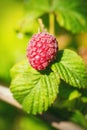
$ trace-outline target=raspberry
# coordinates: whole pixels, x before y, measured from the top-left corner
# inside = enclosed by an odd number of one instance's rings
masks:
[[[34,35],[33,36],[29,43],[27,50],[27,57],[32,67],[36,69],[37,70],[42,70],[46,68],[49,64],[56,56],[58,49],[58,45],[57,41],[55,37],[51,35],[46,32],[42,32]]]

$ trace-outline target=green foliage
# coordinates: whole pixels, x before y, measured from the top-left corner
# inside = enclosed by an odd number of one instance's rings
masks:
[[[69,111],[67,112],[72,113],[72,117],[73,115],[75,112],[76,111],[81,111],[84,115],[87,114],[87,91],[86,87],[85,89],[80,89],[76,87],[74,87],[66,83],[62,80],[60,84],[58,97],[56,101],[55,103],[54,101],[54,109],[55,107],[57,112],[57,110],[61,111],[59,110]],[[64,115],[66,116],[64,117],[71,118],[69,117],[71,116],[67,117],[67,114]]]
[[[42,71],[38,71],[32,68],[29,64],[27,60],[24,61],[14,66],[11,70],[11,74],[13,81],[12,79],[11,87],[10,87],[12,92],[14,96],[23,106],[24,110],[28,112],[33,114],[42,113],[42,112],[47,110],[49,106],[53,103],[57,96],[58,91],[58,87],[60,82],[59,78],[63,79],[66,83],[68,83],[73,86],[76,87],[80,88],[81,87],[86,87],[86,69],[84,64],[81,58],[74,52],[70,50],[66,49],[64,50],[59,52],[56,59],[54,63],[53,63],[46,69]],[[75,99],[76,98],[80,96],[80,92],[75,90],[70,90],[71,92],[69,96],[69,100]],[[52,71],[51,69],[52,67]]]
[[[38,117],[30,116],[21,116],[21,118],[17,118],[19,119],[15,122],[15,126],[13,130],[18,130],[16,129],[25,130],[56,130],[53,128],[48,124],[40,119],[36,118]]]
[[[30,11],[35,10],[36,12],[41,11],[45,13],[45,12],[49,12],[50,9],[49,0],[44,1],[46,0],[37,0],[39,1],[33,0],[29,0],[26,2],[26,6],[29,12]],[[31,5],[32,5],[32,6],[31,7]]]
[[[31,67],[27,61],[22,61],[24,62],[17,64],[19,65],[14,66],[12,70],[11,69],[11,74],[13,78],[13,80],[11,84],[11,91],[12,91],[14,96],[23,106],[24,110],[28,112],[28,113],[32,113],[34,114],[38,113],[42,113],[42,112],[47,110],[47,109],[54,101],[57,96],[58,91],[59,77],[56,73],[52,72],[49,68],[46,70],[41,72],[37,71]]]
[[[73,52],[69,50],[59,51],[58,58],[54,63],[45,70],[41,72],[36,71],[30,67],[27,61],[24,61],[14,66],[11,71],[12,81],[11,86],[11,90],[15,98],[22,104],[25,111],[35,114],[40,113],[47,110],[47,108],[54,102],[53,108],[54,107],[57,107],[57,111],[62,115],[66,116],[68,120],[69,118],[66,109],[70,111],[80,110],[83,113],[77,112],[73,116],[71,120],[81,125],[87,129],[87,121],[84,115],[87,113],[87,93],[86,84],[87,76],[85,67],[82,60],[78,55]],[[65,29],[71,32],[77,34],[75,33],[87,32],[87,0],[66,0],[68,1],[62,0],[23,0],[4,0],[0,2],[0,42],[0,82],[3,81],[3,83],[10,82],[9,70],[11,66],[25,57],[26,43],[28,42],[31,35],[37,32],[39,26],[38,22],[38,18],[41,18],[45,26],[49,31],[52,26],[55,30],[57,37],[59,33],[65,32]],[[0,118],[0,129],[23,129],[32,129],[32,125],[34,129],[50,129],[41,124],[41,121],[36,121],[36,119],[25,118],[15,119],[15,116],[18,116],[19,112],[15,111],[17,110],[12,111],[10,107],[8,109],[6,104],[3,108],[0,104],[1,117]],[[17,125],[16,128],[11,128],[14,120],[16,120],[15,125]],[[54,17],[51,22],[49,17],[51,13]],[[76,42],[74,40],[73,44],[74,48],[76,46]],[[58,97],[55,102],[54,101],[56,97],[58,92]],[[62,113],[61,109],[64,109],[64,113]],[[28,37],[24,36],[28,35]],[[61,81],[60,83],[60,79],[62,79]]]
[[[8,2],[7,0],[3,0],[5,1],[0,2],[1,7],[0,10],[1,14],[0,27],[0,51],[1,55],[0,56],[0,60],[2,61],[0,65],[0,68],[2,68],[0,71],[0,79],[5,81],[10,82],[9,74],[9,70],[14,63],[15,63],[24,57],[24,54],[23,56],[26,47],[26,43],[30,40],[25,38],[23,34],[28,34],[28,38],[34,33],[36,33],[38,28],[38,18],[42,18],[43,22],[45,25],[48,30],[49,28],[49,15],[50,15],[52,11],[55,18],[57,20],[57,24],[54,20],[55,24],[55,27],[57,32],[59,31],[60,33],[59,26],[61,26],[66,29],[71,31],[72,32],[78,33],[83,31],[83,32],[87,31],[87,8],[87,4],[86,0],[72,0],[74,1],[68,0],[67,1],[61,0],[45,0],[47,1],[41,0],[37,0],[39,1],[34,0],[20,1],[22,0],[14,1],[16,0],[11,0]],[[18,39],[15,34],[15,29],[18,34],[17,33],[18,38],[19,36],[22,37],[22,40]],[[16,24],[18,20],[19,20],[18,24]],[[48,24],[45,23],[48,22]],[[57,27],[58,24],[58,29]],[[45,20],[44,18],[45,16]]]
[[[36,19],[44,14],[43,13],[42,11],[37,11],[33,10],[29,12],[28,13],[28,14],[18,22],[15,28],[16,28],[16,32],[18,32],[19,34],[19,32],[23,34],[28,34],[28,36],[32,34],[37,32],[38,28],[39,25],[37,20]]]
[[[87,2],[84,0],[66,0],[68,1],[62,0],[45,0],[47,1],[41,0],[37,0],[39,1],[33,0],[28,0],[25,5],[26,9],[27,7],[28,13],[34,12],[36,13],[33,13],[33,15],[34,19],[37,13],[38,14],[36,18],[38,18],[46,14],[50,15],[53,11],[53,14],[59,25],[67,30],[71,31],[73,33],[87,32],[87,16],[86,18],[87,14]],[[43,20],[43,17],[42,18]]]
[[[72,100],[81,96],[81,93],[79,91],[75,90],[69,95],[69,100]]]
[[[54,10],[56,11],[57,19],[58,23],[59,21],[60,26],[61,26],[67,29],[68,30],[69,30],[74,33],[78,33],[80,32],[87,31],[87,25],[86,27],[87,23],[87,16],[86,18],[87,14],[87,1],[83,0],[72,0],[74,1],[70,0],[66,0],[68,1],[62,0],[55,0],[53,1],[54,5]]]
[[[82,99],[83,102],[86,103],[87,103],[87,97],[83,96]]]
[[[56,101],[55,103],[54,101],[54,108],[59,109],[67,109],[67,110],[72,112],[73,111],[76,109],[80,109],[82,105],[82,102],[79,102],[78,99],[80,99],[82,94],[79,89],[68,84],[64,81],[62,80],[60,84],[58,98]],[[82,110],[84,107],[83,105],[83,107]]]
[[[56,61],[52,66],[51,69],[52,67],[53,72],[55,72],[59,74],[60,78],[64,80],[65,82],[70,84],[71,85],[75,87],[80,87],[78,88],[84,87],[82,88],[86,87],[86,83],[87,77],[86,68],[83,62],[83,61],[80,56],[79,56],[74,52],[70,50],[66,49],[62,51],[59,51],[57,56]]]
[[[7,102],[0,101],[0,130],[11,130],[14,124],[15,117],[18,116],[19,112],[18,113],[18,109],[14,108],[16,107],[9,105],[11,104],[5,103]]]
[[[18,130],[16,129],[21,130],[56,130],[49,125],[51,124],[48,124],[44,121],[38,117],[30,115],[28,115],[24,114],[24,113],[13,106],[11,106],[11,105],[7,103],[8,104],[4,103],[6,102],[0,101],[0,130]]]
[[[79,111],[75,111],[75,112],[71,118],[72,121],[78,124],[84,128],[85,128],[85,130],[87,129],[87,120],[85,116]]]

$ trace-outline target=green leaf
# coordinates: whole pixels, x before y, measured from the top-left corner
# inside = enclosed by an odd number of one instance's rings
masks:
[[[66,99],[69,100],[69,101],[80,97],[82,94],[79,90],[79,89],[68,84],[64,81],[62,80],[60,84],[59,91],[58,98],[61,97],[62,99]]]
[[[81,99],[83,103],[87,103],[87,97],[83,96]]]
[[[38,29],[39,24],[37,20],[37,18],[41,17],[43,15],[43,11],[39,11],[31,10],[33,11],[29,11],[28,14],[17,23],[16,27],[15,27],[17,32],[25,33],[28,32],[28,33],[31,32],[36,33]]]
[[[74,33],[85,32],[83,31],[87,32],[87,1],[83,0],[72,0],[74,1],[70,0],[66,0],[68,1],[62,0],[54,0],[53,3],[53,10],[57,11],[56,12],[57,20],[60,25],[61,26],[67,29],[68,30],[69,30]]]
[[[66,81],[61,80],[59,87],[59,92],[58,97],[55,103],[54,102],[54,107],[61,108],[66,108],[70,110],[76,109],[76,107],[77,103],[80,98],[79,98],[82,94],[79,89],[70,85],[66,83],[64,82]],[[78,107],[79,109],[79,104]],[[81,103],[80,104],[81,106]]]
[[[39,11],[48,12],[50,7],[49,4],[48,0],[37,0],[39,1],[33,0],[27,0],[26,5],[26,6],[28,9],[29,10],[34,10]]]
[[[81,93],[79,91],[75,90],[69,95],[69,100],[72,100],[81,96]]]
[[[84,128],[84,130],[86,130],[87,128],[87,120],[85,116],[86,115],[82,115],[84,114],[79,111],[77,109],[73,115],[72,114],[71,121],[72,121],[78,124]]]
[[[42,113],[44,111],[46,111],[49,106],[53,103],[56,98],[58,91],[59,78],[58,74],[55,73],[50,70],[49,68],[40,72],[32,68],[26,60],[14,66],[11,71],[11,75],[13,79],[10,87],[14,97],[23,105],[24,110],[28,112],[33,114]]]
[[[81,88],[87,87],[87,77],[86,68],[83,62],[83,61],[80,56],[75,53],[75,52],[68,49],[63,50],[59,51],[55,62],[53,65],[52,63],[52,67],[51,67],[53,71],[54,72],[59,74],[61,79],[65,81],[65,82],[70,84],[71,85],[75,87],[79,87],[79,88],[83,87]]]
[[[41,0],[35,1],[37,0],[27,0],[25,4],[24,2],[26,13],[27,13],[26,17],[25,17],[21,20],[20,21],[16,26],[17,27],[15,27],[17,32],[26,33],[24,34],[29,34],[37,32],[39,24],[38,21],[35,21],[46,13],[49,12],[50,7],[49,4],[48,0],[47,1]]]

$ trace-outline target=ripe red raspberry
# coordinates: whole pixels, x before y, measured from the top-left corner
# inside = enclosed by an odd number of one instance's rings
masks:
[[[37,70],[42,70],[46,68],[49,64],[55,57],[57,53],[58,49],[58,45],[57,41],[55,37],[51,35],[46,32],[42,32],[34,35],[33,36],[29,43],[27,50],[27,56],[30,63],[32,67],[36,69]]]

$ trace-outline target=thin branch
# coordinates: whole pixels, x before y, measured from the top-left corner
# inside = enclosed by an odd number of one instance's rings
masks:
[[[71,122],[65,122],[61,121],[60,123],[54,120],[58,120],[53,118],[56,118],[48,114],[43,114],[41,117],[49,123],[50,123],[51,126],[57,129],[62,130],[84,130],[82,128],[75,124]],[[13,98],[12,94],[9,89],[9,88],[2,86],[0,86],[0,100],[5,101],[5,102],[10,104],[18,108],[18,109],[22,109],[22,106]]]
[[[12,94],[8,88],[6,87],[0,86],[0,100],[2,100],[20,109],[22,109],[22,106],[13,98]]]

